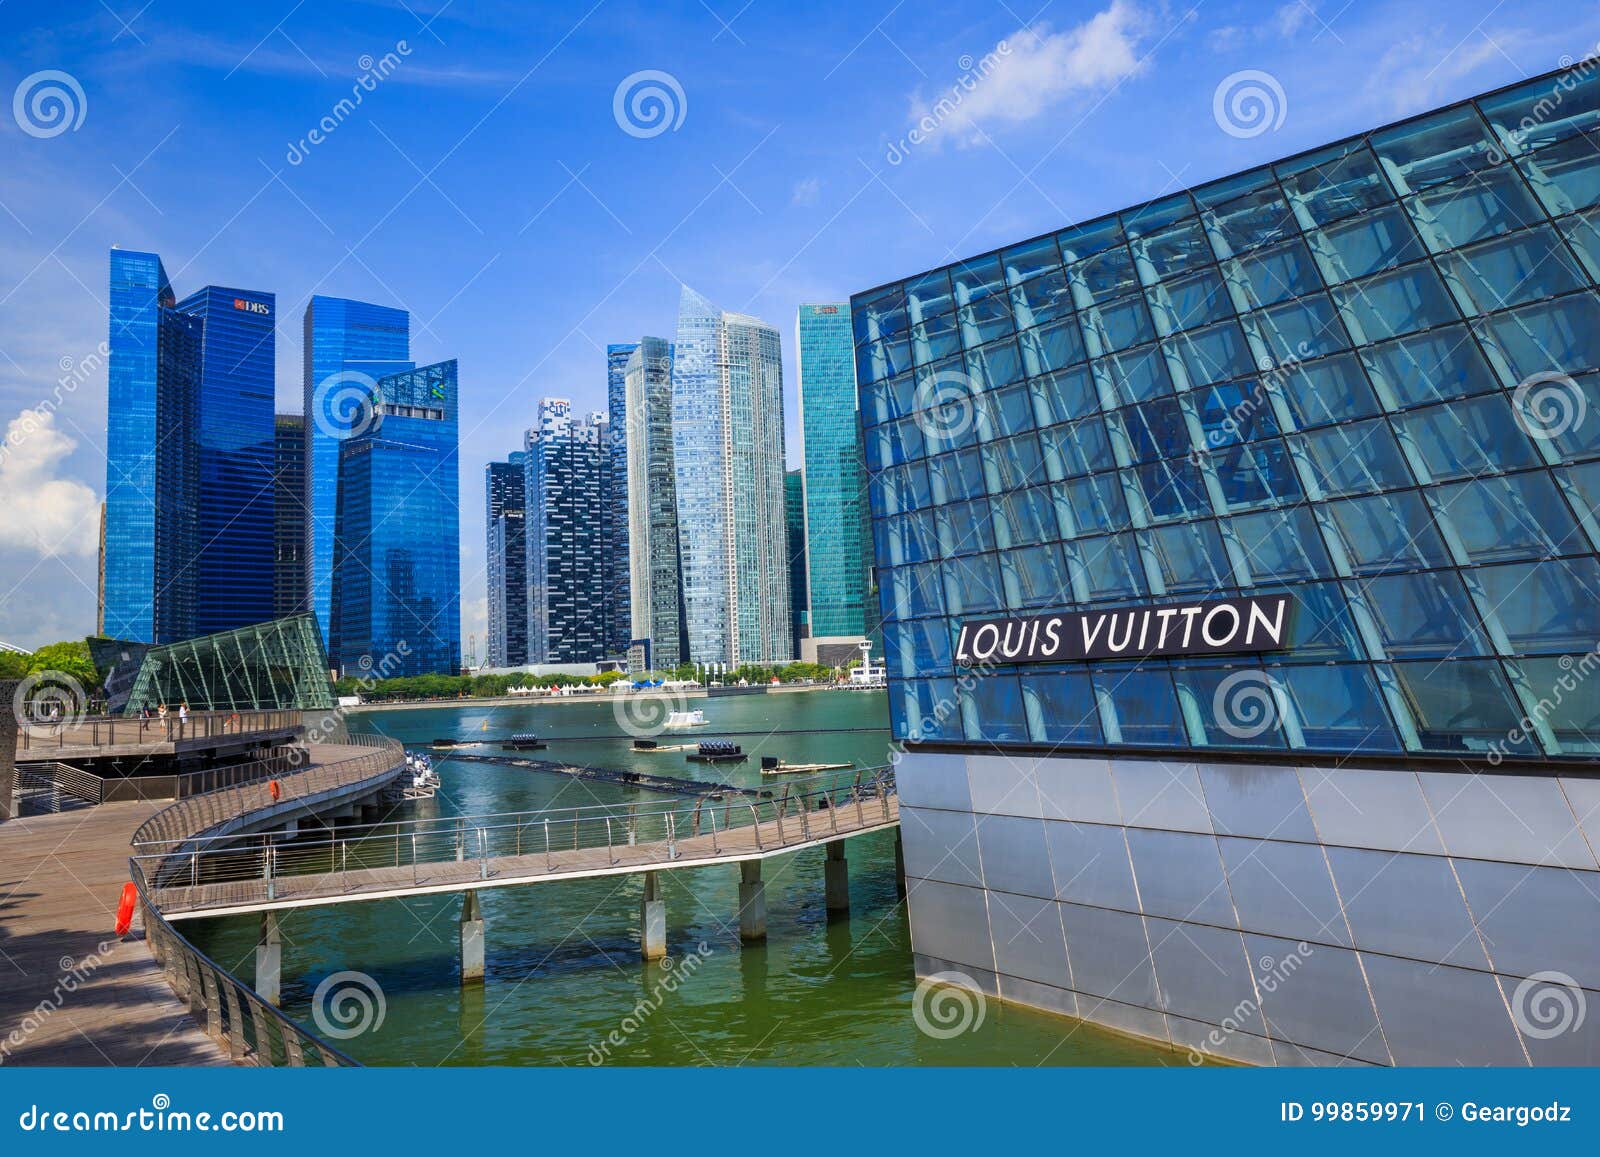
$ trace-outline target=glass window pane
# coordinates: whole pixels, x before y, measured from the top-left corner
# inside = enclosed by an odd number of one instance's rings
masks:
[[[958,503],[934,509],[933,513],[938,534],[939,553],[945,557],[991,551],[995,548],[994,525],[990,518],[990,505],[981,498],[968,503]]]
[[[1190,397],[1205,434],[1205,447],[1214,449],[1227,445],[1256,440],[1278,434],[1278,427],[1265,387],[1256,379],[1247,379],[1196,391]]]
[[[1109,419],[1113,427],[1121,430],[1134,462],[1144,462],[1186,454],[1191,448],[1189,433],[1182,409],[1176,399],[1169,397],[1119,411]]]
[[[1104,303],[1126,296],[1138,285],[1132,254],[1122,245],[1100,253],[1071,267],[1068,278],[1084,287],[1096,303]]]
[[[978,497],[986,493],[981,460],[975,450],[965,450],[960,452],[944,454],[929,460],[930,484],[935,502],[944,503]]]
[[[869,297],[855,300],[852,311],[852,318],[857,344],[904,334],[907,326],[904,296],[899,286],[895,285],[876,291]]]
[[[1471,561],[1481,563],[1587,551],[1588,545],[1554,483],[1544,471],[1535,471],[1498,478],[1485,478],[1439,488],[1438,500]]]
[[[966,362],[972,392],[995,391],[1020,380],[1022,376],[1021,358],[1015,340],[1009,339],[987,345],[966,355]]]
[[[1246,294],[1253,306],[1264,307],[1321,289],[1322,285],[1309,251],[1304,242],[1298,238],[1253,252],[1239,259],[1236,265],[1242,275]]]
[[[1600,637],[1600,563],[1591,557],[1488,567],[1473,571],[1472,578],[1481,584],[1490,609],[1509,638],[1516,654],[1547,654],[1590,651]]]
[[[912,327],[910,348],[913,358],[918,366],[924,366],[959,352],[961,344],[960,332],[956,316],[952,313],[926,318]]]
[[[1348,348],[1350,344],[1338,315],[1326,295],[1320,293],[1252,314],[1249,319],[1276,363],[1314,358]]]
[[[1448,752],[1500,750],[1531,752],[1531,745],[1525,740],[1514,745],[1507,737],[1518,729],[1520,713],[1498,664],[1492,660],[1474,660],[1445,663],[1426,660],[1392,665],[1401,690],[1417,722],[1421,750]]]
[[[1175,459],[1136,467],[1126,474],[1134,480],[1143,498],[1149,517],[1154,521],[1169,521],[1211,514],[1211,506],[1196,464],[1184,459]]]
[[[1079,418],[1097,412],[1099,408],[1098,396],[1088,366],[1079,367],[1045,376],[1031,378],[1028,385],[1034,400],[1037,425],[1049,426]],[[1024,335],[1022,341],[1026,347],[1028,337]]]
[[[1446,274],[1453,278],[1464,312],[1489,312],[1537,299],[1555,296],[1586,286],[1585,274],[1552,228],[1542,227],[1484,243],[1441,258]]]
[[[1096,695],[1107,710],[1107,743],[1133,746],[1177,746],[1186,744],[1187,740],[1169,672],[1164,669],[1105,667],[1094,670],[1092,676]]]
[[[1009,490],[1047,481],[1037,435],[1025,434],[987,444],[980,449],[988,493],[997,495]]]
[[[998,296],[974,300],[971,304],[959,307],[957,313],[964,344],[970,349],[982,344],[1010,334],[1014,331],[1014,321],[1009,301],[1003,297]]]
[[[1353,354],[1341,354],[1309,363],[1298,363],[1281,367],[1273,376],[1280,392],[1293,414],[1297,426],[1302,428],[1360,418],[1378,412],[1379,406],[1360,363]]]
[[[1488,167],[1500,158],[1499,151],[1492,146],[1488,131],[1475,109],[1468,105],[1440,111],[1398,127],[1372,135],[1373,151],[1397,173],[1396,184],[1410,190],[1417,190],[1455,179]]]
[[[1364,145],[1343,144],[1277,166],[1286,193],[1318,224],[1325,224],[1392,201],[1394,196],[1380,172],[1376,159]]]
[[[1333,573],[1322,539],[1310,510],[1304,506],[1237,516],[1228,521],[1253,575],[1258,578],[1283,579],[1326,577]]]
[[[1283,240],[1298,234],[1298,227],[1292,211],[1269,179],[1269,186],[1222,204],[1203,216],[1219,256],[1236,255],[1262,245]]]
[[[1061,264],[1059,251],[1054,237],[1047,236],[1023,244],[1004,251],[1001,256],[1007,282],[1014,285],[1047,272],[1060,269]]]
[[[1415,491],[1407,491],[1330,503],[1328,509],[1354,573],[1365,574],[1393,570],[1421,569],[1448,565],[1451,561],[1425,504]]]
[[[1152,341],[1156,335],[1142,295],[1108,305],[1091,307],[1083,312],[1081,318],[1088,340],[1091,355],[1095,354],[1097,344],[1101,353],[1109,353]]]
[[[1179,354],[1191,388],[1219,381],[1247,376],[1257,372],[1249,346],[1239,325],[1233,321],[1226,321],[1210,327],[1181,334],[1167,341],[1167,346]]]
[[[1477,616],[1459,576],[1454,571],[1444,570],[1422,574],[1396,575],[1369,578],[1349,594],[1352,600],[1362,601],[1376,623],[1389,658],[1441,658],[1491,654],[1491,650],[1479,627]]]
[[[1498,95],[1480,99],[1479,107],[1509,152],[1516,153],[1538,148],[1555,141],[1600,128],[1600,74],[1590,71],[1585,75],[1573,67],[1552,78],[1543,78]]]
[[[1510,166],[1499,166],[1407,197],[1405,203],[1424,239],[1436,253],[1542,222],[1546,217],[1531,195],[1517,169]]]
[[[970,741],[1009,742],[1026,742],[1028,738],[1027,722],[1023,707],[1020,681],[1016,675],[989,673],[977,679],[957,684],[961,694],[961,709],[964,737]]]
[[[1400,206],[1390,206],[1327,227],[1308,236],[1324,278],[1330,283],[1345,282],[1420,259],[1427,253]]]
[[[1209,521],[1155,528],[1146,532],[1151,551],[1157,561],[1167,593],[1218,592],[1232,585],[1227,557],[1215,525]]]
[[[1157,328],[1163,336],[1219,321],[1233,314],[1232,302],[1218,272],[1214,268],[1176,278],[1148,291],[1147,296]]]
[[[906,283],[905,294],[908,308],[913,316],[919,315],[925,317],[953,311],[956,306],[947,269],[939,269],[923,275]]]
[[[1332,291],[1354,333],[1368,341],[1378,341],[1460,320],[1459,315],[1432,265],[1423,264],[1380,275],[1362,282],[1336,288]]]
[[[1212,253],[1198,219],[1191,219],[1168,227],[1157,233],[1129,243],[1149,262],[1156,277],[1164,278],[1214,262]]]
[[[1003,603],[1003,590],[994,556],[989,553],[962,558],[948,559],[943,564],[945,583],[945,601],[951,615],[997,610]]]
[[[1520,425],[1514,420],[1510,404],[1504,395],[1498,393],[1405,413],[1394,418],[1397,430],[1413,444],[1435,481],[1481,475],[1538,464],[1540,459]]]
[[[1584,655],[1551,659],[1522,659],[1510,664],[1515,679],[1520,679],[1538,706],[1537,716],[1554,733],[1559,749],[1555,754],[1600,753],[1600,679],[1595,678],[1595,655],[1590,651]]]
[[[1130,522],[1124,491],[1116,474],[1103,474],[1068,481],[1055,490],[1062,500],[1056,503],[1058,525],[1064,539],[1099,531],[1129,528]]]
[[[1087,356],[1076,318],[1069,316],[1061,320],[1026,331],[1019,336],[1019,343],[1024,353],[1024,365],[1030,375],[1042,374],[1061,371],[1085,361]]]
[[[1151,346],[1140,350],[1112,355],[1094,362],[1094,368],[1111,386],[1116,396],[1122,401],[1128,403],[1148,400],[1174,393],[1164,358],[1159,348]]]
[[[1022,490],[994,499],[991,505],[994,517],[994,533],[995,545],[1002,550],[1010,550],[1056,538],[1055,518],[1050,494],[1042,490]]]
[[[1297,661],[1359,659],[1368,658],[1343,593],[1338,583],[1326,582],[1288,587],[1259,587],[1256,592],[1261,594],[1284,592],[1292,594],[1296,608],[1291,620],[1291,641],[1282,655]]]
[[[1268,505],[1276,505],[1299,500],[1303,492],[1285,446],[1278,440],[1273,439],[1219,450],[1213,453],[1215,470],[1229,512],[1240,512]]]
[[[1070,264],[1092,256],[1114,246],[1121,245],[1124,239],[1121,225],[1118,217],[1112,216],[1071,228],[1057,235],[1057,239],[1064,261]]]
[[[1064,318],[1072,311],[1073,303],[1065,272],[1058,269],[1049,272],[1013,289],[1010,294],[1018,329]]]
[[[1098,746],[1103,740],[1092,686],[1087,672],[1038,674],[1028,678],[1023,685],[1024,699],[1030,726],[1030,737],[1034,742],[1068,745]]]
[[[890,689],[891,721],[896,738],[927,741],[961,738],[960,720],[957,713],[946,706],[955,702],[955,683],[951,678],[910,680],[893,684]],[[891,663],[891,669],[924,670],[916,667],[894,667]]]
[[[1465,326],[1455,325],[1407,337],[1382,345],[1364,348],[1360,355],[1377,382],[1384,387],[1399,406],[1410,406],[1488,392],[1498,387],[1498,382],[1482,354],[1472,333]]]
[[[1319,484],[1327,496],[1338,496],[1392,489],[1412,485],[1414,480],[1387,422],[1382,417],[1318,429],[1299,436],[1306,447]]]
[[[1591,283],[1600,283],[1600,208],[1593,208],[1559,222],[1558,226],[1564,238],[1573,248]]]
[[[1085,578],[1090,599],[1126,598],[1144,595],[1146,591],[1145,578],[1132,537],[1126,533],[1076,541],[1064,548],[1069,558],[1073,559]]]
[[[1051,606],[1062,606],[1072,603],[1071,586],[1060,545],[1052,542],[1013,551],[1002,558],[1002,567],[1007,593],[1007,605],[1013,609],[1028,609]]]
[[[1058,481],[1084,474],[1112,469],[1115,463],[1109,440],[1100,417],[1092,417],[1081,421],[1051,428],[1040,433],[1041,448],[1046,468],[1052,481]]]
[[[1485,339],[1496,344],[1507,357],[1519,381],[1539,372],[1573,373],[1587,371],[1600,365],[1600,304],[1592,293],[1571,295],[1555,301],[1531,304],[1486,320],[1483,324]]]
[[[1524,172],[1533,191],[1553,216],[1578,211],[1600,202],[1600,153],[1591,137],[1579,136],[1548,147],[1518,161],[1519,168]]]
[[[942,586],[938,564],[928,563],[917,565],[889,569],[883,588],[885,604],[893,609],[893,617],[897,619],[910,619],[943,614]]]
[[[1198,725],[1200,734],[1192,736],[1199,745],[1227,748],[1285,748],[1282,725],[1286,703],[1276,677],[1257,667],[1241,666],[1230,669],[1211,667],[1187,667],[1179,665],[1172,672],[1172,678],[1191,723]]]
[[[1284,685],[1293,705],[1299,732],[1298,741],[1291,745],[1309,750],[1341,752],[1354,751],[1397,751],[1401,747],[1371,670],[1364,666],[1269,667],[1269,671]]]

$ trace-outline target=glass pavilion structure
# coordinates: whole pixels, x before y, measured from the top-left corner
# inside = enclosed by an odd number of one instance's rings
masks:
[[[996,994],[1204,1051],[1261,1063],[1595,1063],[1600,1047],[1594,1026],[1556,1041],[1531,1037],[1507,1011],[1529,976],[1554,967],[1600,997],[1600,952],[1569,930],[1600,921],[1600,681],[1600,403],[1600,76],[1584,65],[854,296],[851,305],[894,733],[909,749],[898,770],[918,972],[959,968]],[[1133,629],[1152,615],[1281,594],[1294,606],[1285,639],[1271,649],[1172,655]],[[1052,622],[1070,632],[1110,627],[1111,653],[1066,645],[1045,656],[1022,639]],[[1298,948],[1316,961],[1270,997],[1253,962]],[[1248,998],[1256,1009],[1227,1032],[1228,1010]],[[972,639],[1004,640],[978,661]]]

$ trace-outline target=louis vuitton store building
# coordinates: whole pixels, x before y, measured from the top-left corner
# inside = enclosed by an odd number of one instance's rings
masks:
[[[957,973],[997,997],[1077,1017],[1204,1054],[1263,1064],[1600,1064],[1600,212],[1600,70],[1583,65],[1233,177],[854,296],[852,310],[893,721],[914,950],[919,974]]]

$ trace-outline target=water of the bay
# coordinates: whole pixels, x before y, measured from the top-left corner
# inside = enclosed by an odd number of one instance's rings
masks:
[[[642,878],[631,876],[487,889],[479,894],[487,926],[486,983],[463,989],[459,982],[458,895],[375,901],[283,913],[283,1008],[368,1065],[779,1064],[1182,1065],[1186,1057],[1066,1019],[988,1000],[976,1025],[947,1039],[923,1032],[913,1014],[917,986],[904,904],[896,898],[892,833],[849,840],[850,918],[828,922],[823,905],[821,850],[804,851],[765,863],[769,934],[765,945],[742,946],[737,934],[737,867],[660,873],[668,912],[669,965],[641,963],[638,928]],[[852,762],[861,768],[885,763],[890,742],[882,693],[823,691],[690,700],[711,722],[688,736],[666,733],[663,744],[735,733],[751,759],[743,765],[691,765],[681,753],[645,754],[634,751],[612,703],[577,700],[496,706],[470,704],[364,712],[351,717],[350,730],[388,734],[420,749],[436,738],[485,741],[529,731],[553,742],[536,756],[569,763],[763,787],[758,756],[776,755],[791,763]],[[443,788],[422,814],[465,815],[667,798],[633,788],[513,767],[459,761],[435,754]],[[326,1004],[319,1019],[312,1000],[320,983],[345,970],[365,973],[381,992],[382,1022],[345,1007],[366,1030],[347,1038]],[[258,919],[241,916],[186,925],[199,947],[247,980],[252,976]],[[501,754],[495,744],[461,750]]]

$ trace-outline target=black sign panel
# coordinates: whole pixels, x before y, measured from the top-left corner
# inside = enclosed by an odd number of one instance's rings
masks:
[[[1288,593],[1159,605],[969,621],[962,625],[955,661],[962,666],[1058,662],[1092,659],[1124,659],[1158,656],[1226,654],[1270,651],[1284,648],[1289,640],[1294,600]]]

